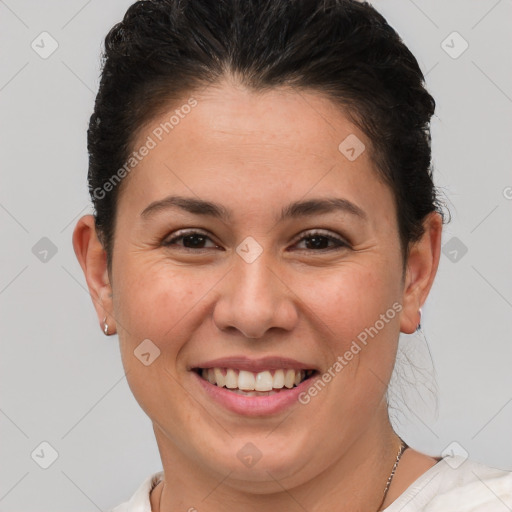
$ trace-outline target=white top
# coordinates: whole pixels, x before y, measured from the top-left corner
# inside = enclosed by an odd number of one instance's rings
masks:
[[[416,480],[390,505],[382,512],[508,512],[512,510],[512,471],[500,470],[466,459],[459,455],[445,456]],[[129,501],[125,502],[114,508],[109,512],[151,512],[150,499],[150,492],[163,478],[164,472],[160,471],[149,476],[136,491]]]

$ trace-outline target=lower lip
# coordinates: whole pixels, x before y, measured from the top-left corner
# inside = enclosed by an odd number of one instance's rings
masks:
[[[267,396],[246,396],[237,394],[215,385],[204,379],[194,371],[192,372],[201,386],[209,396],[216,402],[227,409],[238,414],[248,416],[263,416],[275,414],[281,412],[295,404],[301,405],[298,399],[300,394],[311,386],[315,378],[315,375],[302,382],[296,387]]]

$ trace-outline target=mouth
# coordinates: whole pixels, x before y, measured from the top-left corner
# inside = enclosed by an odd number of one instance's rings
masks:
[[[231,393],[250,397],[266,396],[270,396],[275,394],[284,393],[297,387],[306,381],[315,377],[319,372],[313,369],[295,369],[291,368],[275,369],[271,369],[255,372],[235,368],[215,367],[208,368],[191,368],[201,379],[218,388],[223,388]]]

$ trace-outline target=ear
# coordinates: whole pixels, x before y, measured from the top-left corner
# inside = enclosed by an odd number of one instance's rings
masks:
[[[85,215],[79,219],[73,233],[73,245],[76,256],[84,273],[93,304],[96,310],[100,326],[103,332],[103,321],[106,316],[107,320],[109,334],[115,333],[115,320],[113,314],[113,310],[112,289],[108,273],[106,253],[97,235],[95,221],[93,215]]]
[[[442,228],[442,216],[437,212],[431,212],[425,219],[423,223],[425,231],[421,239],[411,246],[407,263],[402,302],[403,308],[400,321],[401,332],[411,334],[415,332],[420,321],[420,315],[419,310],[425,301],[432,286],[438,267],[440,257]]]

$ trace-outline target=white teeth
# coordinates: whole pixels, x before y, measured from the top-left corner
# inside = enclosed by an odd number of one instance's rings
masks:
[[[273,379],[270,371],[264,371],[257,374],[256,378],[255,387],[254,389],[257,391],[271,391],[273,388]]]
[[[284,377],[284,370],[280,369],[275,371],[273,379],[273,388],[280,389],[284,387],[285,378]]]
[[[229,368],[227,370],[225,381],[225,386],[230,389],[233,389],[238,388],[238,378],[237,374],[233,369]]]
[[[222,372],[223,371],[219,368],[214,368],[214,373],[215,383],[220,387],[224,387],[226,384],[225,377]]]
[[[290,388],[292,388],[294,384],[295,378],[295,371],[292,369],[288,369],[285,374],[285,379],[284,383],[285,387]]]
[[[236,387],[241,390],[250,391],[255,390],[255,377],[253,373],[248,371],[240,370],[238,376],[238,383]]]
[[[254,391],[256,395],[263,394],[284,388],[290,389],[300,384],[306,376],[309,376],[312,372],[302,370],[288,369],[267,370],[257,373],[244,370],[228,369],[215,367],[201,370],[202,377],[218,387],[225,387],[232,390],[240,390],[241,393]]]

